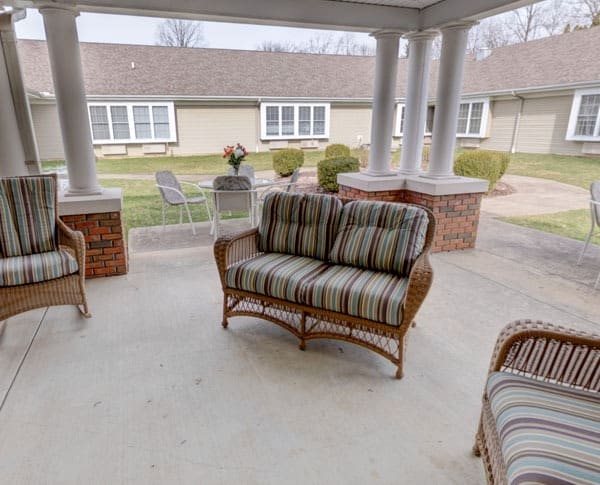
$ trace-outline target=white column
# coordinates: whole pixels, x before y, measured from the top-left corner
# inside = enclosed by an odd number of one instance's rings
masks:
[[[399,39],[403,32],[397,31],[379,31],[372,34],[377,40],[374,95],[372,109],[371,138],[368,168],[364,173],[371,176],[383,176],[396,174],[391,169],[391,146],[393,130],[393,116],[396,92],[399,43]]]
[[[429,78],[432,41],[438,33],[434,31],[423,31],[413,33],[406,36],[409,42],[408,77],[404,116],[401,159],[399,173],[410,175],[418,174],[420,170],[428,102]]]
[[[25,163],[25,155],[20,134],[8,76],[4,54],[0,45],[0,175],[5,177],[12,176],[27,175],[27,171]]]
[[[431,178],[449,178],[454,176],[453,170],[454,152],[456,140],[457,119],[460,102],[463,68],[469,29],[475,23],[469,22],[455,24],[442,28],[442,46],[436,94],[436,103],[429,166],[428,172],[424,176]]]
[[[48,6],[39,9],[43,17],[52,74],[69,180],[68,195],[89,195],[101,193],[102,190],[98,183],[85,91],[78,37],[75,18],[79,14],[74,8],[59,6]]]

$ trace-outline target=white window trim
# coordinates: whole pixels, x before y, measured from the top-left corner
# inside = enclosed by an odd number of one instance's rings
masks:
[[[330,103],[288,103],[282,102],[280,103],[261,103],[260,109],[261,137],[262,140],[287,140],[310,139],[328,139],[330,127]],[[294,135],[267,135],[266,124],[266,112],[268,107],[294,107]],[[311,134],[307,135],[299,135],[299,107],[311,107]],[[315,107],[321,107],[325,108],[325,127],[324,134],[318,135],[312,134],[314,125],[313,111]],[[280,109],[279,123],[281,128],[281,111]]]
[[[485,138],[487,133],[487,127],[489,116],[489,106],[490,102],[489,98],[470,98],[468,99],[461,99],[460,104],[469,104],[468,123],[467,121],[466,133],[457,133],[456,138]],[[481,124],[479,133],[468,133],[471,120],[471,111],[473,103],[479,103],[479,102],[483,103]],[[401,120],[401,111],[405,104],[403,103],[397,103],[396,120],[396,124],[394,137],[402,137],[404,133],[400,132]],[[431,136],[433,132],[428,132],[425,126],[424,136]],[[427,116],[424,123],[427,124]]]
[[[597,116],[595,130],[595,134],[591,136],[575,135],[575,131],[581,103],[582,96],[587,95],[600,95],[600,88],[594,88],[592,89],[576,90],[573,97],[573,100],[567,129],[566,140],[573,141],[600,141],[600,108]]]
[[[91,131],[92,125],[89,107],[105,107],[107,111],[108,122],[110,137],[109,139],[92,139],[94,145],[127,144],[162,143],[176,142],[177,138],[175,118],[174,102],[128,102],[88,102],[88,115]],[[139,139],[135,137],[135,125],[133,115],[133,106],[147,106],[149,110],[152,133],[154,133],[154,124],[152,110],[153,107],[167,107],[169,126],[169,132],[170,136],[167,138],[147,138]],[[126,139],[114,139],[112,119],[110,106],[123,106],[127,107],[130,138]]]

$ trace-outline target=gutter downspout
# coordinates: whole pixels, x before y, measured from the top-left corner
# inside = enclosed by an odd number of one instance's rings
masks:
[[[510,152],[511,154],[516,152],[517,141],[518,139],[519,129],[525,98],[519,95],[514,91],[512,91],[511,94],[514,97],[520,99],[518,110],[516,114],[513,129],[512,139],[511,143]]]

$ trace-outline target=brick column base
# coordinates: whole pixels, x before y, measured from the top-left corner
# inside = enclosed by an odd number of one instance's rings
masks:
[[[408,190],[400,190],[369,192],[346,186],[340,185],[338,196],[346,198],[386,201],[416,204],[427,207],[434,213],[437,223],[436,231],[431,252],[450,251],[475,247],[480,211],[480,207],[483,193],[477,193],[442,195],[435,196]]]
[[[123,225],[120,212],[97,213],[76,215],[64,215],[60,218],[72,229],[83,232],[86,243],[86,278],[92,278],[108,276],[122,275],[128,273],[128,263],[126,241],[124,235]]]

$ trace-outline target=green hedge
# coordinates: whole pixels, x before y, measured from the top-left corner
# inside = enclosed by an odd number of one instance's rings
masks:
[[[454,167],[455,174],[462,176],[485,179],[489,181],[489,185],[488,194],[493,191],[498,180],[503,176],[507,169],[510,161],[509,154],[504,152],[481,150],[470,150],[459,153],[455,160]]]
[[[334,158],[345,158],[350,157],[351,152],[349,147],[343,144],[333,144],[326,147],[325,154],[325,159]]]
[[[360,167],[359,160],[353,157],[341,157],[339,158],[331,158],[323,160],[318,163],[318,183],[325,191],[332,192],[338,192],[339,188],[337,181],[337,175],[340,173],[355,172],[359,172]]]
[[[286,149],[279,151],[273,152],[273,168],[275,172],[281,176],[290,176],[296,168],[303,166],[304,162],[304,152],[299,149],[292,149]]]

